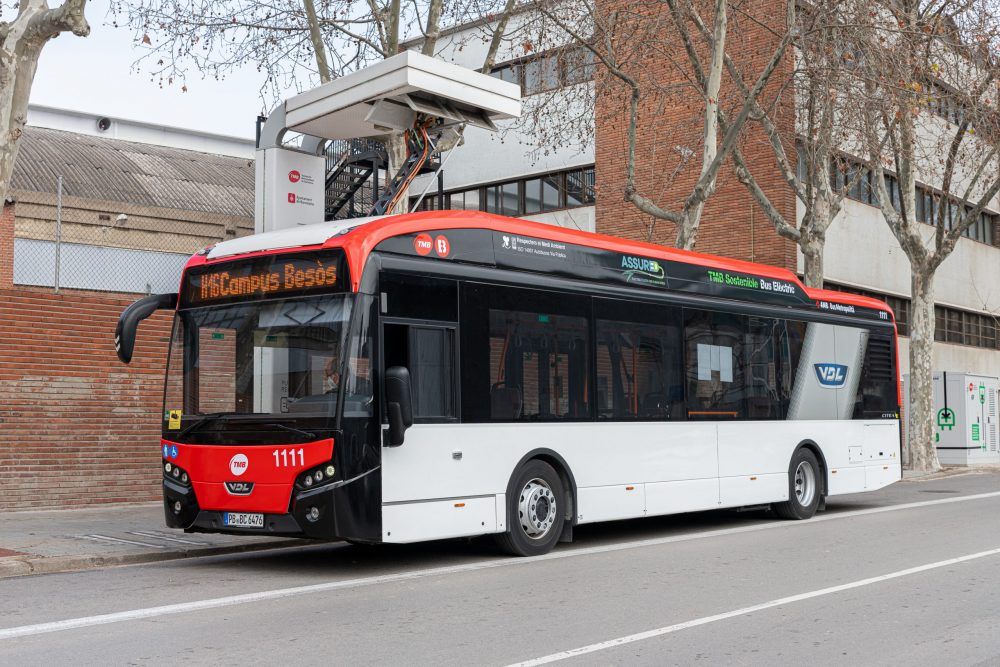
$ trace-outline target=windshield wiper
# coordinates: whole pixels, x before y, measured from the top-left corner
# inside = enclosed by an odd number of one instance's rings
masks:
[[[315,433],[289,426],[277,421],[265,421],[260,423],[264,425],[273,426],[283,430],[296,433],[311,439],[315,439],[318,437]]]
[[[202,418],[191,424],[179,432],[176,437],[180,438],[202,426],[216,421],[224,417],[237,414],[236,412],[218,412],[200,416]]]

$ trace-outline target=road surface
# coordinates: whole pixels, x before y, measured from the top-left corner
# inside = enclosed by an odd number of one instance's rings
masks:
[[[342,544],[325,544],[277,551],[10,579],[0,582],[0,662],[11,665],[188,663],[234,664],[283,663],[447,665],[591,664],[1000,664],[1000,473],[898,483],[879,492],[830,499],[827,511],[806,522],[780,521],[763,512],[714,512],[578,527],[575,542],[537,559],[501,557],[487,539],[365,549]]]

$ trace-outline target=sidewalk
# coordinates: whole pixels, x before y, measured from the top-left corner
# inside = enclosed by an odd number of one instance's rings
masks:
[[[92,508],[0,513],[0,579],[16,576],[77,570],[99,567],[252,551],[305,544],[310,541],[269,536],[235,536],[212,534],[189,534],[164,527],[163,504],[157,502],[122,506]]]
[[[981,465],[979,466],[944,466],[941,471],[933,472],[929,472],[909,470],[903,470],[903,481],[930,481],[950,477],[972,474],[988,474],[1000,471],[1000,466],[992,465]]]

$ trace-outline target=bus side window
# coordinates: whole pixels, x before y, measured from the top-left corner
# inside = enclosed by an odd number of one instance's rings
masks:
[[[663,305],[643,304],[639,309],[632,303],[600,299],[595,301],[596,333],[597,417],[603,420],[622,420],[635,419],[655,421],[684,419],[683,368],[679,309]]]
[[[591,418],[590,399],[590,369],[589,298],[547,291],[472,284],[462,286],[461,312],[462,342],[462,400],[463,420],[469,422],[578,420]]]
[[[748,326],[744,349],[746,357],[745,389],[746,405],[746,418],[754,420],[783,419],[785,414],[781,397],[781,374],[782,366],[780,352],[780,343],[785,333],[783,320],[755,317],[748,317]]]
[[[858,419],[880,418],[898,412],[896,378],[892,338],[889,334],[872,331],[868,337],[853,414],[853,418]]]
[[[385,367],[400,366],[406,367],[410,371],[414,420],[419,422],[453,421],[457,416],[455,377],[455,330],[449,327],[425,326],[397,324],[386,324],[384,328]]]
[[[687,385],[687,414],[689,419],[737,419],[745,417],[745,370],[743,346],[746,319],[740,316],[710,311],[697,311],[685,309],[685,354]]]

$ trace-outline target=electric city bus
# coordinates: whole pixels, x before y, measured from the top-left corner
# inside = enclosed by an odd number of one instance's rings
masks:
[[[147,296],[123,311],[115,338],[120,358],[130,361],[139,322],[161,308],[175,311],[163,403],[162,468],[166,525],[189,531],[336,538],[363,543],[395,543],[494,534],[502,548],[518,556],[544,554],[581,524],[709,509],[769,506],[780,518],[808,519],[833,495],[879,489],[900,479],[900,402],[897,341],[892,311],[876,299],[807,288],[787,270],[476,212],[440,211],[313,224],[221,242],[194,255],[184,270],[179,294]]]

